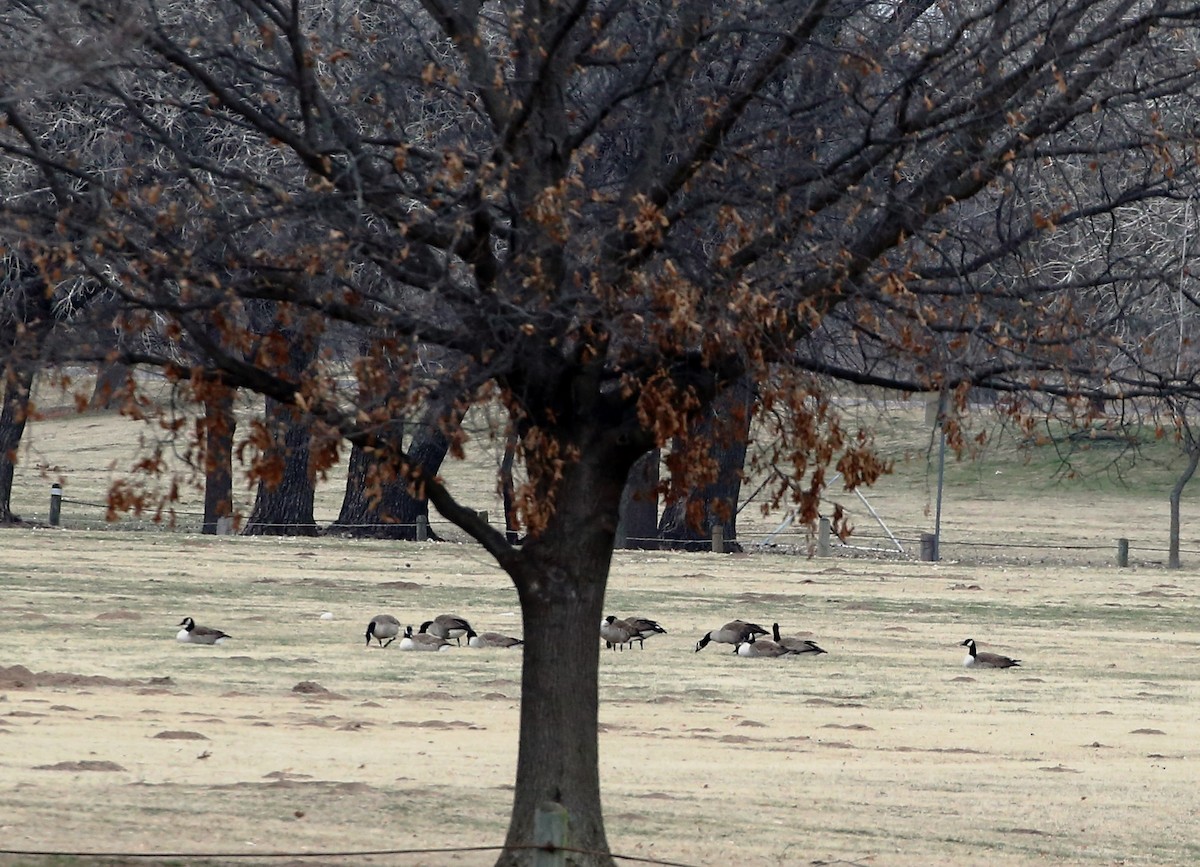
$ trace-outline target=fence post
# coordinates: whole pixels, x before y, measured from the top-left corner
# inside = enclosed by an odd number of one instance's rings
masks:
[[[1116,563],[1119,568],[1126,568],[1129,564],[1129,540],[1126,538],[1119,538],[1117,541],[1117,546]]]
[[[233,516],[220,516],[216,522],[216,535],[221,536],[228,536],[233,534],[234,524]]]
[[[827,557],[831,556],[831,523],[829,518],[825,517],[820,517],[818,526],[817,555],[821,557]]]
[[[61,517],[62,486],[58,483],[53,483],[51,487],[49,511],[49,522],[51,526],[59,526]]]
[[[482,510],[477,513],[479,518],[485,523],[488,523],[489,518],[488,511]]]
[[[421,542],[427,541],[428,537],[428,518],[424,515],[418,515],[416,518],[416,541]]]
[[[720,554],[725,553],[724,536],[724,530],[722,525],[717,524],[712,527],[712,539],[711,544],[713,553]]]
[[[566,867],[566,851],[562,848],[567,842],[569,815],[565,807],[557,802],[545,801],[539,805],[535,812],[533,833],[534,837],[533,843],[535,847],[533,855],[533,867]]]

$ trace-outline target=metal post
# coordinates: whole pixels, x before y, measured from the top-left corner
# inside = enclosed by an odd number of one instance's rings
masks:
[[[54,483],[51,487],[49,513],[49,522],[51,526],[59,526],[61,515],[62,487],[59,483]]]
[[[831,523],[829,517],[820,517],[818,526],[817,555],[821,557],[827,557],[831,556]]]
[[[930,561],[935,562],[940,561],[940,530],[944,481],[944,473],[946,442],[945,434],[939,416],[939,434],[940,440],[938,476],[935,519],[935,526]]]
[[[712,552],[719,554],[725,553],[724,538],[724,530],[723,526],[719,524],[715,524],[712,528]]]
[[[427,541],[428,537],[428,518],[424,515],[418,515],[416,518],[416,541],[421,542]]]
[[[1126,538],[1119,538],[1117,541],[1117,553],[1116,558],[1117,566],[1121,568],[1126,568],[1129,564],[1129,540]]]

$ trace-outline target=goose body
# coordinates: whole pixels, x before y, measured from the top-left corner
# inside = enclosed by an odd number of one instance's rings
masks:
[[[427,633],[435,637],[443,639],[454,639],[456,644],[461,644],[460,639],[471,630],[470,624],[464,619],[455,615],[447,614],[442,614],[429,621],[425,621],[419,628],[418,633],[423,634]]]
[[[972,639],[968,638],[959,645],[968,647],[968,653],[963,662],[964,667],[987,668],[1008,668],[1020,666],[1020,660],[994,653],[977,651],[976,642]]]
[[[469,630],[466,634],[468,646],[474,648],[509,648],[522,645],[524,640],[493,632],[475,633],[474,630]]]
[[[664,634],[668,632],[657,622],[648,618],[638,617],[631,617],[624,620],[634,631],[630,641],[638,643],[640,648],[644,649],[644,640],[659,634]]]
[[[378,614],[370,620],[366,628],[366,643],[368,647],[372,638],[376,639],[381,647],[386,647],[398,636],[400,628],[399,622],[394,616],[387,614]]]
[[[435,652],[449,649],[451,645],[446,639],[424,632],[413,633],[412,626],[406,626],[404,637],[400,639],[398,647],[403,651],[430,651]]]
[[[638,633],[632,625],[626,621],[619,619],[613,615],[609,615],[602,622],[600,626],[600,637],[605,640],[606,646],[611,650],[619,647],[622,651],[625,645],[635,639]]]
[[[791,650],[769,639],[756,639],[752,638],[739,643],[736,648],[736,653],[740,656],[749,657],[772,658],[790,655],[794,655],[798,652]]]
[[[773,623],[773,641],[795,654],[823,654],[828,652],[818,646],[814,641],[797,637],[781,637],[778,623]]]
[[[192,617],[186,617],[178,624],[181,628],[176,637],[178,642],[206,645],[214,645],[223,643],[231,637],[221,630],[197,625]]]
[[[767,635],[767,631],[758,625],[740,620],[734,620],[727,623],[719,629],[708,632],[697,643],[694,651],[698,652],[712,642],[734,645],[736,654],[738,645],[760,635]]]

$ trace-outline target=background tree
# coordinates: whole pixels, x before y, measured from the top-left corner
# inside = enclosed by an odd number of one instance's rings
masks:
[[[340,3],[115,1],[22,3],[8,22],[32,43],[69,45],[76,77],[19,91],[9,115],[52,117],[66,92],[100,103],[97,133],[126,143],[118,149],[70,159],[0,128],[0,155],[88,187],[87,210],[60,200],[54,221],[26,227],[17,208],[5,212],[4,230],[59,256],[121,299],[126,332],[161,326],[171,346],[124,353],[123,361],[161,365],[179,384],[215,377],[289,407],[324,444],[336,433],[365,448],[417,406],[440,405],[451,456],[461,453],[465,408],[498,400],[511,422],[524,481],[513,494],[525,541],[514,546],[405,452],[395,455],[396,474],[489,552],[514,581],[525,624],[519,755],[509,845],[529,842],[535,808],[550,799],[568,808],[578,863],[610,864],[600,804],[597,731],[599,623],[623,490],[631,467],[654,447],[673,446],[672,490],[717,478],[706,418],[735,382],[755,383],[768,463],[788,469],[768,495],[813,522],[831,469],[852,489],[884,471],[866,431],[845,430],[827,383],[861,382],[966,394],[971,385],[996,389],[1019,420],[1037,395],[1054,396],[1069,413],[1115,382],[1078,347],[1104,340],[1147,290],[1131,272],[1029,270],[1030,251],[1064,226],[1122,225],[1130,205],[1179,194],[1194,177],[1190,132],[1163,123],[1157,104],[1191,100],[1200,70],[1188,45],[1198,10],[1182,0],[1021,0],[1012,3],[700,2]],[[297,367],[268,335],[288,332],[318,351]],[[1033,197],[1027,179],[1058,171],[1066,185]],[[354,357],[326,351],[349,328],[361,336]],[[254,472],[264,476],[274,460],[256,428]],[[320,473],[338,454],[328,445],[309,454],[309,473]],[[248,307],[269,311],[270,327],[249,327]],[[501,863],[527,862],[528,853],[510,847]]]

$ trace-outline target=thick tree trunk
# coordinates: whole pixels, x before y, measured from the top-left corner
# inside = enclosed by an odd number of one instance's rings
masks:
[[[388,452],[369,453],[356,445],[352,450],[348,466],[346,490],[338,519],[328,528],[333,532],[358,537],[416,540],[417,517],[428,518],[428,500],[413,496],[406,482],[397,479],[394,471],[388,465]],[[432,477],[438,473],[448,451],[449,442],[442,433],[431,410],[415,431],[407,451],[409,456],[425,475]],[[396,422],[395,427],[380,436],[394,436],[398,445],[402,445],[403,422]],[[431,530],[428,538],[437,539]]]
[[[98,371],[96,382],[89,403],[89,409],[112,409],[118,407],[127,393],[129,380],[132,374],[132,368],[120,362],[114,362],[103,365]]]
[[[254,508],[242,534],[247,535],[317,535],[317,530],[313,513],[315,494],[314,482],[309,466],[310,426],[288,407],[268,398],[266,402],[267,423],[273,427],[276,438],[267,457],[268,463],[278,467],[278,474],[260,478]]]
[[[1181,567],[1180,546],[1181,524],[1181,499],[1185,486],[1193,476],[1200,462],[1200,445],[1192,444],[1188,451],[1188,462],[1172,489],[1170,497],[1169,559],[1168,568],[1177,569]]]
[[[655,549],[660,547],[658,540],[658,489],[661,454],[659,449],[655,449],[638,460],[631,470],[622,496],[619,539],[623,541],[624,547],[630,549]]]
[[[506,846],[523,846],[532,842],[535,810],[546,801],[560,803],[569,813],[569,844],[590,854],[568,854],[567,863],[595,867],[614,864],[608,850],[600,800],[598,721],[599,624],[604,614],[604,595],[613,549],[620,500],[628,470],[636,456],[589,444],[579,449],[580,461],[566,466],[556,510],[544,534],[526,541],[512,573],[520,598],[524,623],[524,639],[520,739],[513,811]],[[504,867],[531,864],[531,852],[507,850],[497,862]]]
[[[736,515],[750,430],[752,399],[752,383],[743,379],[723,390],[718,396],[701,432],[711,443],[710,454],[718,468],[717,479],[711,484],[697,487],[684,498],[668,504],[663,513],[659,527],[659,537],[669,544],[663,546],[688,550],[706,550],[711,543],[713,527],[721,526],[727,544],[736,540]]]
[[[232,463],[234,434],[236,429],[236,419],[233,409],[235,391],[219,385],[205,399],[204,437],[205,447],[205,485],[203,534],[217,534],[219,519],[231,517],[233,513],[233,497],[232,492],[233,472]]]
[[[0,409],[0,525],[21,523],[21,518],[12,512],[11,497],[18,451],[26,424],[32,384],[34,376],[31,368],[22,367],[9,372],[8,380],[4,385],[3,405]]]

